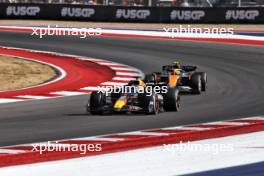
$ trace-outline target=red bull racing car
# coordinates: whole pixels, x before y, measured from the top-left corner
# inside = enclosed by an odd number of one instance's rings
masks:
[[[90,99],[87,105],[87,111],[93,114],[98,115],[102,114],[123,113],[129,113],[136,112],[148,114],[157,114],[164,111],[179,111],[180,105],[180,98],[179,89],[176,87],[169,87],[164,85],[152,84],[146,84],[143,80],[131,81],[128,85],[118,88],[114,89],[109,92],[100,91],[96,91],[91,93]]]

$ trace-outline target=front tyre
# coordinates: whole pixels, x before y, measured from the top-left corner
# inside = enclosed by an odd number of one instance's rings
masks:
[[[103,114],[103,108],[106,104],[106,95],[104,93],[100,92],[92,92],[90,98],[90,113],[93,115],[99,115]]]
[[[160,103],[158,99],[158,95],[154,93],[150,94],[142,93],[143,94],[139,94],[139,99],[140,107],[144,108],[142,109],[147,113],[145,114],[150,114],[155,115],[153,114],[158,114],[160,110]]]

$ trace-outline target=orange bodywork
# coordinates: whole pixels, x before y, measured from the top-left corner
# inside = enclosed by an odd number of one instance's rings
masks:
[[[175,75],[170,75],[169,78],[168,83],[169,87],[175,87],[177,84],[180,77],[181,76]]]
[[[169,87],[176,87],[179,81],[181,76],[181,71],[183,70],[175,68],[167,71],[169,71],[168,81],[167,79],[168,83],[167,81]],[[155,80],[158,82],[162,81],[161,80],[162,74],[160,73],[155,73],[156,77]]]
[[[171,75],[169,76],[169,80],[168,81],[169,87],[175,87],[177,84],[180,78],[180,75],[181,69],[174,69],[171,71]]]

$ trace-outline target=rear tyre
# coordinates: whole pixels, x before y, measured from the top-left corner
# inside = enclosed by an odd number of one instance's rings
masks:
[[[200,90],[205,91],[206,91],[207,87],[207,74],[204,72],[199,72],[199,73],[201,76],[202,89]]]
[[[163,96],[164,105],[163,106],[165,111],[179,111],[180,109],[180,99],[179,90],[176,88],[168,88],[168,92],[165,94]]]
[[[202,82],[201,75],[197,73],[196,73],[192,76],[191,81],[191,88],[193,89],[193,93],[197,94],[201,94],[202,90]]]
[[[94,115],[99,115],[103,114],[103,108],[106,104],[106,95],[104,93],[98,92],[92,92],[90,98],[90,113]]]

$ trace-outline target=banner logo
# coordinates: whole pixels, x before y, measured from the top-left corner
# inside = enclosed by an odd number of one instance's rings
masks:
[[[61,16],[64,17],[83,17],[88,18],[95,14],[95,10],[92,8],[77,8],[63,7],[61,11]]]
[[[119,18],[130,19],[146,19],[150,14],[150,10],[144,10],[128,9],[117,9],[116,14],[116,18],[121,19]]]
[[[194,11],[188,10],[172,10],[170,16],[172,21],[173,20],[183,20],[187,21],[194,20],[194,21],[201,20],[201,18],[205,16],[205,12],[202,10],[192,10]]]
[[[35,16],[40,12],[40,8],[37,6],[8,6],[6,10],[6,15],[9,16]]]
[[[255,20],[259,15],[259,11],[257,10],[229,10],[227,11],[226,12],[226,20]]]

